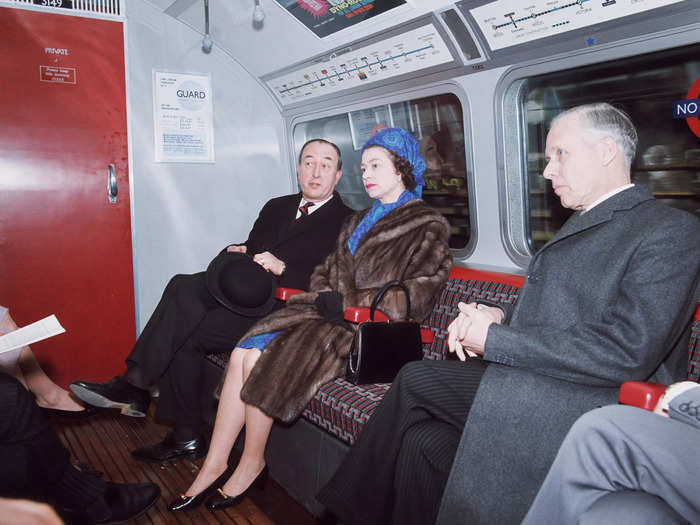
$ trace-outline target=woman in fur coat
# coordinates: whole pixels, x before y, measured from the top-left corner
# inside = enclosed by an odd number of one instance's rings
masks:
[[[220,399],[210,449],[199,474],[186,492],[168,506],[172,512],[196,507],[210,492],[219,489],[206,502],[211,511],[237,504],[256,481],[264,481],[265,472],[264,450],[274,418],[286,422],[296,419],[321,385],[344,374],[355,328],[343,322],[343,311],[346,306],[368,307],[383,284],[398,278],[409,289],[411,308],[409,318],[420,322],[428,315],[447,278],[452,261],[448,244],[449,226],[445,219],[420,199],[425,164],[420,155],[418,142],[405,130],[390,127],[375,134],[363,147],[361,168],[363,184],[369,196],[376,199],[372,207],[349,217],[341,230],[336,248],[314,272],[311,278],[310,291],[293,296],[284,308],[261,320],[248,331],[231,355]],[[406,315],[406,301],[401,289],[394,287],[385,294],[379,307],[393,320],[403,320]],[[232,474],[228,467],[228,457],[238,434],[245,424],[246,429],[244,450],[240,462]]]

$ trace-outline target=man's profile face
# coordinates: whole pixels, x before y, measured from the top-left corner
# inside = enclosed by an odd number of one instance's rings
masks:
[[[343,172],[338,169],[338,155],[335,149],[331,145],[321,142],[312,142],[305,147],[301,155],[301,161],[298,167],[298,178],[304,200],[315,202],[320,202],[330,197]]]
[[[583,138],[586,131],[579,121],[580,116],[574,113],[556,122],[547,135],[545,153],[547,164],[543,173],[543,177],[551,181],[553,190],[559,198],[563,207],[576,210],[580,210],[591,204],[606,192],[605,179],[601,168],[599,152],[596,144],[590,144]]]

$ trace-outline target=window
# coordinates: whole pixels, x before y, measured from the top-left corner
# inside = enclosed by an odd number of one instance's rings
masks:
[[[522,170],[525,175],[523,190],[525,197],[525,234],[529,252],[533,253],[548,241],[571,214],[571,210],[562,208],[548,181],[543,178],[545,138],[552,118],[565,109],[586,103],[602,101],[608,102],[628,113],[637,128],[639,139],[636,158],[632,166],[632,182],[648,185],[657,198],[668,205],[686,210],[700,217],[700,142],[683,119],[673,119],[672,102],[684,99],[691,85],[700,75],[700,44],[684,47],[588,66],[531,77],[515,82],[508,91],[517,101],[520,128],[523,132]]]
[[[321,137],[337,144],[341,151],[343,163],[343,177],[336,188],[347,205],[357,210],[371,206],[372,201],[366,194],[362,185],[360,167],[362,146],[374,131],[383,127],[400,127],[410,131],[419,142],[427,167],[424,177],[423,199],[445,217],[451,225],[450,247],[457,249],[466,249],[471,237],[468,198],[468,168],[465,153],[465,142],[464,121],[461,103],[455,94],[443,94],[387,104],[299,123],[293,129],[295,152],[310,138]]]

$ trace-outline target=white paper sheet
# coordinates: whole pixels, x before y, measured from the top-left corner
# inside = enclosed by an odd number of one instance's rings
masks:
[[[8,333],[0,337],[0,354],[14,350],[30,344],[53,336],[65,332],[65,330],[58,321],[54,314],[45,318],[23,327]]]

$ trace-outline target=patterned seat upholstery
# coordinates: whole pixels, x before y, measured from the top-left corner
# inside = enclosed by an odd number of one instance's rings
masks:
[[[688,379],[693,381],[700,382],[700,304],[695,313],[691,336],[689,342]]]
[[[304,411],[302,417],[336,437],[343,442],[352,445],[391,384],[354,385],[341,377],[322,386]],[[518,296],[520,289],[517,285],[478,279],[465,279],[451,275],[431,313],[421,326],[433,330],[435,336],[432,343],[424,345],[424,359],[444,359],[447,353],[446,342],[447,327],[457,314],[457,302],[487,301],[491,303],[506,304],[514,303]],[[688,378],[696,381],[700,380],[700,306],[696,312],[689,347]],[[228,358],[227,354],[213,354],[207,358],[223,368]]]

